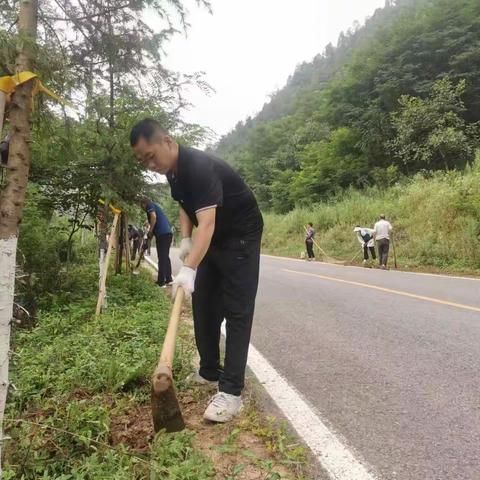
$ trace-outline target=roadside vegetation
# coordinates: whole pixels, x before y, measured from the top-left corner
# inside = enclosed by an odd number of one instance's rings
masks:
[[[476,161],[463,172],[455,171],[418,174],[412,178],[403,180],[388,188],[372,187],[361,190],[351,189],[334,196],[327,201],[314,204],[307,208],[297,208],[286,214],[264,213],[265,229],[263,240],[263,252],[296,257],[305,249],[303,225],[312,222],[317,231],[316,240],[329,256],[349,262],[361,248],[352,229],[357,225],[372,227],[380,213],[384,213],[394,226],[394,237],[399,268],[415,268],[479,274],[480,268],[480,154]],[[362,258],[359,254],[355,261],[359,263]]]
[[[263,245],[264,252],[299,257],[304,248],[304,225],[311,220],[317,230],[316,240],[330,257],[349,263],[361,249],[352,230],[357,225],[372,227],[380,213],[385,213],[394,225],[399,267],[456,272],[477,273],[480,268],[479,158],[476,152],[480,147],[480,93],[478,53],[480,3],[472,0],[388,0],[363,25],[357,24],[339,36],[337,45],[330,44],[310,62],[299,65],[283,88],[274,93],[258,114],[241,122],[216,145],[216,153],[240,170],[259,199],[266,223]]]
[[[193,433],[187,431],[177,435],[160,434],[154,441],[149,423],[140,414],[149,399],[149,378],[156,362],[170,307],[170,300],[153,284],[147,272],[139,276],[112,276],[110,280],[107,313],[95,318],[94,311],[98,284],[94,258],[90,255],[79,264],[71,266],[66,283],[50,300],[50,307],[41,311],[34,327],[17,329],[13,339],[14,353],[11,364],[11,376],[16,388],[10,398],[7,412],[6,429],[11,439],[6,445],[4,478],[107,479],[158,478],[209,478],[215,470],[208,458],[192,449]],[[193,347],[184,342],[179,345],[174,371],[181,381],[189,373]]]
[[[357,24],[347,31],[340,34],[336,45],[330,44],[310,62],[300,64],[290,77],[285,87],[274,93],[258,114],[241,122],[217,144],[216,153],[239,169],[255,192],[263,210],[283,214],[298,208],[310,207],[312,203],[329,202],[341,197],[339,192],[353,188],[370,192],[372,186],[384,187],[394,185],[404,177],[411,178],[418,173],[463,169],[473,162],[475,151],[480,145],[480,80],[478,59],[480,4],[477,0],[386,0],[384,8],[378,8],[363,25]]]
[[[20,256],[16,300],[29,307],[31,316],[19,311],[14,324],[11,349],[10,376],[15,387],[10,389],[4,425],[6,435],[12,438],[3,445],[3,479],[99,480],[164,479],[184,480],[264,478],[270,480],[307,478],[308,461],[305,450],[276,419],[265,417],[249,388],[246,412],[237,421],[227,425],[208,425],[201,420],[211,392],[192,388],[184,382],[196,362],[189,308],[185,306],[174,366],[176,384],[187,429],[179,433],[154,435],[150,407],[150,378],[157,361],[171,307],[169,294],[154,284],[151,271],[143,270],[139,276],[110,274],[108,278],[107,307],[99,317],[94,315],[98,289],[98,269],[95,238],[88,231],[74,242],[68,255],[69,224],[64,217],[43,210],[45,197],[31,185],[21,229],[19,248]]]

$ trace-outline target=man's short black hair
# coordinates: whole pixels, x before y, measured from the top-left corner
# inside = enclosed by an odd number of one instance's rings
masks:
[[[313,223],[309,222],[308,225],[312,227],[313,227]]]
[[[139,202],[140,206],[144,207],[145,206],[152,201],[151,200],[149,197],[145,196],[141,196],[139,199]]]
[[[142,137],[146,140],[150,142],[156,133],[160,133],[163,135],[167,135],[168,133],[161,125],[157,120],[150,118],[145,118],[134,125],[130,133],[130,143],[132,147],[136,145]]]

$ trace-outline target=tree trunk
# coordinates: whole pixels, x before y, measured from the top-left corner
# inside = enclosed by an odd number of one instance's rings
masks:
[[[125,213],[121,211],[120,216],[120,228],[117,229],[118,234],[117,237],[118,241],[117,242],[116,256],[115,267],[115,274],[121,274],[122,266],[122,262],[124,251],[124,243],[125,221]]]
[[[109,65],[109,127],[112,131],[113,130],[115,126],[114,101],[114,79],[113,66],[110,62]]]
[[[6,104],[6,94],[2,91],[0,91],[0,142],[2,139],[2,130],[4,117]]]
[[[106,201],[103,206],[99,206],[99,212],[97,217],[98,221],[98,243],[99,249],[98,253],[99,255],[99,282],[101,278],[103,271],[108,242],[107,241],[107,223],[108,205]]]
[[[115,238],[119,216],[119,214],[115,214],[110,235],[106,254],[104,267],[102,271],[102,275],[100,279],[99,286],[99,294],[97,302],[96,311],[96,315],[100,315],[102,308],[106,307],[106,280],[108,272],[109,262],[112,249],[115,242]]]
[[[125,255],[125,264],[127,275],[130,271],[130,254],[131,256],[130,247],[130,243],[128,235],[128,218],[126,213],[125,212],[124,225],[124,233]]]
[[[2,424],[9,383],[8,376],[9,359],[10,325],[12,317],[15,276],[15,263],[18,231],[25,199],[30,163],[30,129],[33,80],[18,85],[13,95],[10,110],[11,136],[9,151],[9,158],[5,186],[0,195],[0,440],[3,436]],[[17,49],[16,72],[32,70],[33,48],[36,39],[38,4],[36,0],[21,0],[18,25],[19,32]],[[0,441],[0,456],[2,445]]]
[[[112,131],[115,127],[115,116],[114,109],[115,93],[114,70],[114,66],[113,68],[114,61],[110,55],[109,58],[108,64],[109,80],[109,127]],[[110,37],[114,36],[113,35],[113,30],[111,21],[111,17],[112,16],[108,15],[107,20],[108,24],[108,28]]]

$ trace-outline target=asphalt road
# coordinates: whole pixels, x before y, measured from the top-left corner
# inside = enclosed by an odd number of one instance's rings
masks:
[[[316,410],[321,418],[361,460],[371,467],[378,479],[411,480],[480,480],[480,280],[454,278],[330,265],[263,256],[252,343],[273,366]]]

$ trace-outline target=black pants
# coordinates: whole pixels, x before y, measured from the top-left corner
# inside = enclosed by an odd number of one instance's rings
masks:
[[[169,256],[169,252],[172,240],[172,233],[169,234],[159,235],[155,237],[156,239],[156,245],[158,260],[158,279],[157,281],[159,285],[172,282],[172,275],[171,262]]]
[[[314,252],[313,249],[313,241],[309,241],[307,240],[305,241],[308,257],[309,258],[315,258]]]
[[[368,260],[369,258],[369,250],[371,255],[371,256],[375,261],[376,257],[375,248],[373,247],[367,247],[366,244],[363,248],[364,258],[364,260]]]
[[[379,261],[380,265],[382,265],[387,266],[389,249],[389,240],[387,239],[380,239],[376,241],[378,246]]]
[[[248,239],[232,239],[224,242],[221,246],[211,245],[206,255],[198,268],[192,301],[196,344],[200,357],[200,375],[209,380],[219,380],[219,391],[234,395],[240,395],[244,385],[244,379],[258,283],[261,233]],[[224,318],[226,322],[226,347],[223,371],[220,365],[220,328]]]

